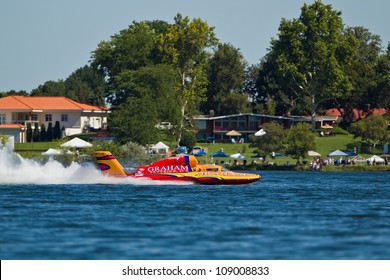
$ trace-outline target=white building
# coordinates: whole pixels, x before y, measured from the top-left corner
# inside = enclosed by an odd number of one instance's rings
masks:
[[[97,130],[106,128],[107,124],[107,117],[110,112],[107,108],[84,104],[74,101],[68,98],[59,96],[41,97],[19,96],[8,96],[0,99],[0,134],[7,135],[11,135],[15,137],[15,142],[26,143],[26,129],[28,122],[34,127],[36,122],[40,127],[43,123],[47,129],[50,123],[54,126],[57,121],[60,123],[60,129],[64,128],[64,132],[65,136],[69,136],[81,133],[91,129]]]

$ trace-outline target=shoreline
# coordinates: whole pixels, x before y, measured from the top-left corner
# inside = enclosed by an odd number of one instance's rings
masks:
[[[227,166],[226,168],[230,170],[245,171],[296,171],[325,172],[373,172],[378,171],[383,172],[390,171],[390,165],[374,165],[376,166],[370,165],[345,165],[335,166],[331,165],[325,166],[318,170],[314,170],[308,165],[253,165],[245,165]]]

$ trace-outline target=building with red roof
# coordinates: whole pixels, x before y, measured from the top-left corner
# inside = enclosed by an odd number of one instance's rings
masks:
[[[30,97],[32,96],[7,96],[0,99],[0,133],[4,135],[9,135],[14,136],[16,142],[26,142],[26,129],[28,122],[34,127],[36,122],[40,127],[42,123],[47,128],[50,122],[53,127],[58,120],[60,124],[60,128],[64,128],[65,137],[81,133],[91,129],[97,130],[106,128],[107,122],[107,117],[110,112],[107,108],[80,103],[68,98],[60,96]]]
[[[387,112],[387,110],[383,108],[373,108],[375,109],[371,109],[367,112],[363,111],[364,110],[353,109],[353,114],[354,120],[362,119],[366,117],[371,114],[378,115],[385,115]],[[326,111],[326,115],[331,116],[336,116],[341,118],[344,112],[344,110],[343,108],[339,109],[335,108],[331,108],[333,109],[329,109]]]

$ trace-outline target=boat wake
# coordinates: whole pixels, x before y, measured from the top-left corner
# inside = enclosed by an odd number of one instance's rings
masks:
[[[123,178],[119,178],[104,176],[93,163],[83,163],[81,164],[74,162],[69,166],[65,167],[59,162],[51,158],[44,164],[31,159],[26,159],[14,152],[7,144],[3,147],[0,147],[0,184],[35,184],[39,185],[54,184],[104,184],[115,185],[119,184],[124,185],[177,185],[177,183],[151,181],[147,179],[141,179],[129,177]],[[189,185],[192,183],[180,182],[180,184]]]

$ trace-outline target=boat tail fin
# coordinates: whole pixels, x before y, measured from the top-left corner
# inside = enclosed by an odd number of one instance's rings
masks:
[[[98,164],[100,169],[104,175],[114,176],[119,177],[123,177],[128,176],[123,167],[109,151],[97,151],[93,153]]]

